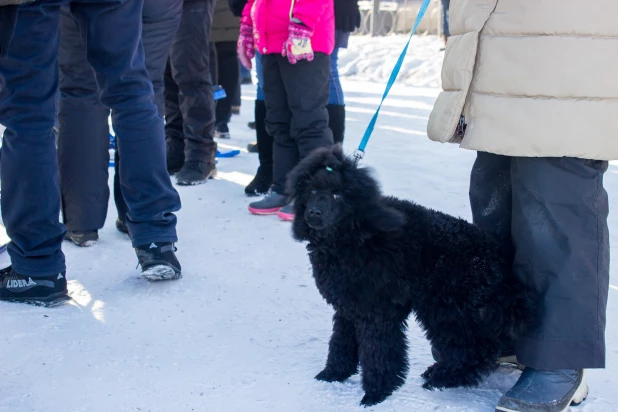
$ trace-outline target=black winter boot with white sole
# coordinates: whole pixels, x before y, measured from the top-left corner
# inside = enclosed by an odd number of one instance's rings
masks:
[[[585,370],[539,370],[531,368],[526,368],[513,388],[506,393],[500,400],[495,410],[497,412],[566,412],[571,405],[577,405],[584,401],[588,394],[588,388]]]
[[[215,162],[187,161],[179,172],[176,174],[177,184],[183,186],[189,186],[198,185],[206,183],[209,179],[213,179],[216,175],[217,170],[216,169]]]
[[[142,269],[142,276],[150,281],[174,280],[182,277],[181,270],[181,266],[175,254],[176,249],[173,243],[154,242],[146,245],[138,246],[135,250]]]
[[[65,272],[55,274],[41,277],[34,277],[18,274],[9,267],[0,271],[0,301],[17,302],[46,307],[53,307],[61,305],[70,300],[67,289],[67,284]]]
[[[70,241],[77,246],[82,247],[89,247],[97,245],[99,240],[98,231],[68,231],[65,237],[65,239]]]

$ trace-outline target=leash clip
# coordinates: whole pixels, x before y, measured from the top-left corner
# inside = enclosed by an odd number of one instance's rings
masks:
[[[362,160],[364,156],[364,151],[359,149],[357,149],[354,154],[353,156],[354,158],[354,166],[357,166],[360,160]]]

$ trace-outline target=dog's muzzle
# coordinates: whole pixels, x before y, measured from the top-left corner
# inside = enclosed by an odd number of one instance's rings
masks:
[[[315,207],[311,207],[306,210],[304,216],[306,221],[309,226],[313,229],[319,230],[324,228],[325,226],[322,212],[319,208]]]

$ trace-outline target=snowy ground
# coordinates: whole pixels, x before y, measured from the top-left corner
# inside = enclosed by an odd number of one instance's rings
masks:
[[[179,216],[179,255],[185,276],[181,281],[153,284],[140,278],[130,241],[114,229],[115,212],[112,204],[99,246],[84,250],[65,243],[73,305],[53,310],[0,302],[0,412],[196,411],[357,412],[362,394],[358,375],[343,384],[328,384],[312,380],[324,365],[331,328],[332,311],[323,301],[315,288],[304,246],[291,240],[290,225],[271,217],[252,217],[247,211],[243,188],[257,168],[257,156],[244,152],[236,158],[220,160],[218,179],[200,187],[178,187],[184,204]],[[386,193],[404,197],[449,213],[470,218],[467,199],[468,177],[474,154],[451,145],[428,142],[425,133],[427,119],[438,89],[401,86],[393,88],[368,149],[364,164],[374,167]],[[406,385],[384,402],[368,411],[440,411],[491,412],[502,393],[516,381],[519,372],[501,368],[476,389],[429,392],[422,390],[420,375],[432,361],[427,342],[412,321],[409,332],[411,366]],[[601,412],[618,410],[616,386],[618,370],[618,272],[613,267],[607,325],[608,369],[590,372],[591,397],[574,411]],[[346,150],[353,152],[384,88],[382,84],[345,81],[348,116]],[[246,123],[251,119],[254,88],[244,87],[242,115],[235,117],[231,126],[233,138],[224,148],[243,147],[254,138]],[[605,178],[612,206],[618,205],[618,166],[612,166]],[[618,231],[612,231],[612,259],[617,260]],[[617,214],[610,215],[610,228],[618,228]]]
[[[342,76],[354,77],[356,79],[384,83],[389,78],[391,71],[408,39],[408,35],[392,35],[383,37],[372,38],[368,36],[351,36],[348,49],[341,49],[339,53],[339,69]],[[440,74],[444,52],[439,50],[443,47],[442,39],[430,35],[428,36],[416,35],[410,46],[398,77],[399,82],[410,86],[425,87],[437,87],[441,85]]]

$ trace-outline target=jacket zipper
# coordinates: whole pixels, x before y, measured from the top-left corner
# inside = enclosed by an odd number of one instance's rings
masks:
[[[465,117],[462,115],[461,114],[458,125],[456,129],[456,136],[462,138],[464,137],[466,130],[467,125],[465,121]]]

